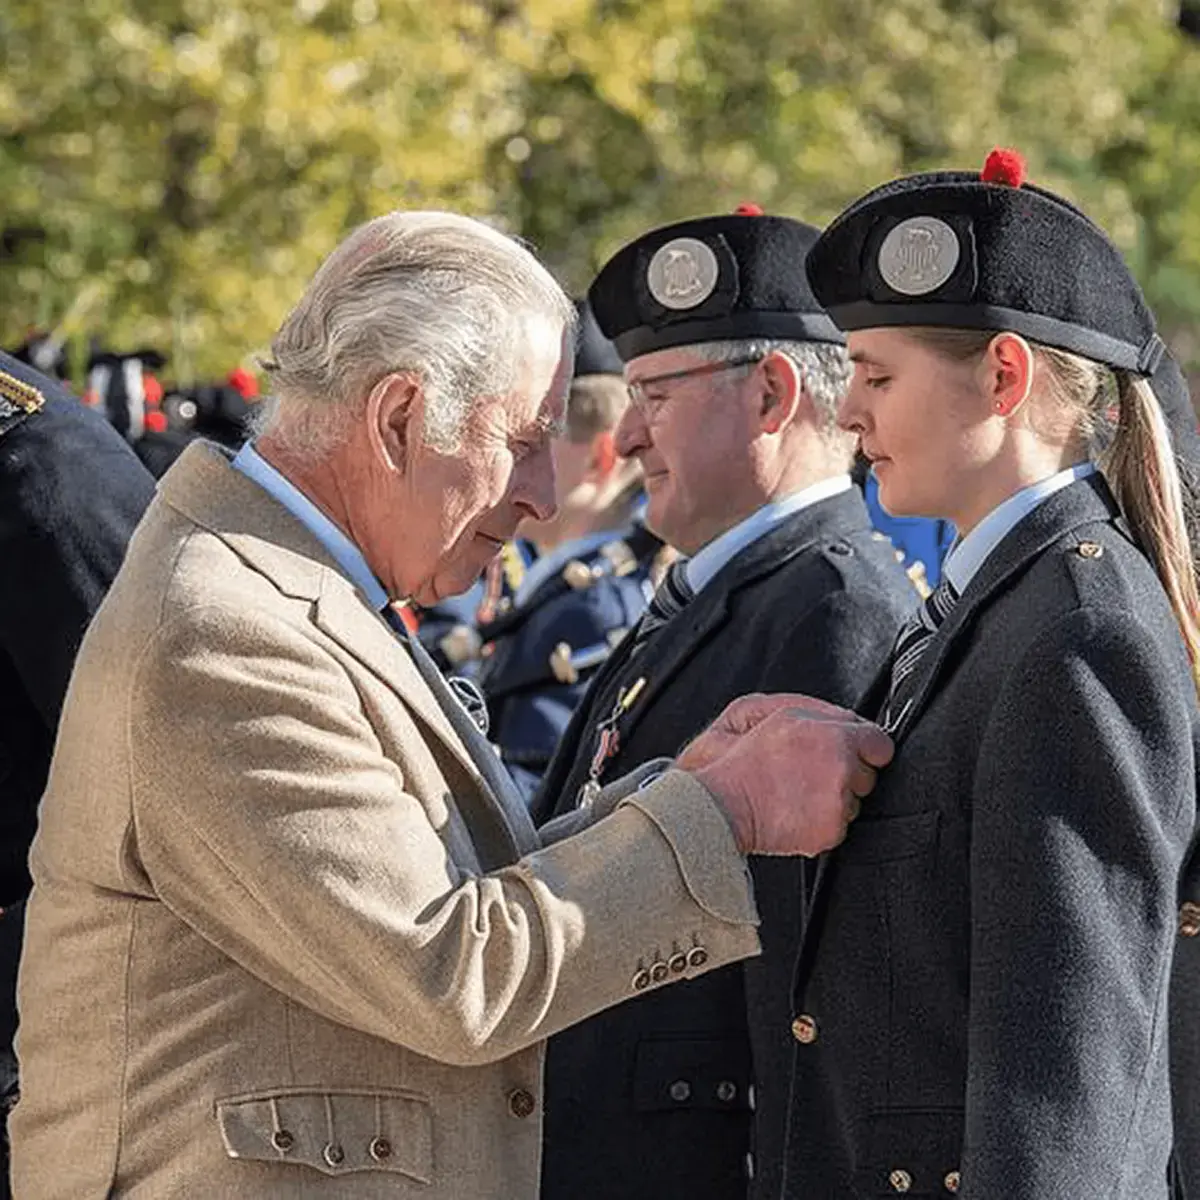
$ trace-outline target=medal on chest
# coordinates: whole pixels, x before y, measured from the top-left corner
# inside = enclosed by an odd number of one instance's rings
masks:
[[[632,708],[644,690],[647,681],[641,676],[634,683],[620,690],[609,714],[598,724],[596,743],[589,769],[588,778],[580,790],[579,803],[582,808],[592,805],[602,786],[600,779],[608,763],[620,752],[620,721]]]

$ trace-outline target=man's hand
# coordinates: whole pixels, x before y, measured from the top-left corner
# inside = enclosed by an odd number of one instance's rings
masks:
[[[676,766],[693,774],[725,807],[739,845],[745,853],[813,856],[842,842],[848,823],[858,815],[859,802],[874,786],[876,770],[892,760],[892,741],[875,725],[846,710],[810,697],[781,694],[745,696],[729,705],[715,723],[683,751]]]

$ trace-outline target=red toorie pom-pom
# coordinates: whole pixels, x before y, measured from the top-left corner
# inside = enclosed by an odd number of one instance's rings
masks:
[[[765,215],[762,207],[757,204],[751,202],[747,202],[738,205],[734,211],[733,215],[746,216],[761,216]]]
[[[156,376],[148,372],[143,372],[143,389],[145,402],[148,406],[157,407],[161,404],[164,394],[163,386]]]
[[[983,182],[995,183],[1018,188],[1026,181],[1026,164],[1022,155],[1016,150],[1005,148],[995,148],[987,156],[981,175]]]
[[[256,398],[259,394],[259,388],[256,376],[242,367],[238,367],[229,373],[226,380],[226,385],[236,390],[243,399],[248,400]]]
[[[147,411],[144,418],[144,424],[146,432],[161,433],[166,431],[168,424],[167,415],[158,409]]]

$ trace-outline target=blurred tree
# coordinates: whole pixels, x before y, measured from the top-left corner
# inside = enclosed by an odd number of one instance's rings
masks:
[[[1177,345],[1200,358],[1200,45],[1178,31],[1178,0],[782,0],[245,0],[10,0],[0,10],[0,273],[0,341],[19,341],[29,321],[101,332],[114,343],[159,342],[183,376],[220,371],[264,344],[318,261],[350,225],[393,206],[445,206],[491,217],[528,239],[576,293],[617,244],[658,222],[751,201],[821,223],[857,194],[898,172],[950,165],[976,167],[995,142],[1022,148],[1036,180],[1078,199],[1129,253]]]

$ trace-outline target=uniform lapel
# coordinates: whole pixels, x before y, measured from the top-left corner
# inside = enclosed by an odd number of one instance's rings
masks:
[[[1046,549],[1078,527],[1119,518],[1119,511],[1103,476],[1098,473],[1076,482],[1051,496],[1023,520],[1002,541],[980,567],[916,667],[918,679],[911,703],[891,735],[898,748],[931,700],[935,688],[951,668],[953,658],[983,609]],[[811,869],[814,882],[808,899],[796,972],[796,986],[801,988],[814,960],[829,891],[837,870],[837,851],[823,855]],[[877,684],[880,704],[887,689]]]
[[[866,510],[858,489],[852,489],[794,513],[730,560],[677,617],[651,637],[637,657],[623,666],[624,681],[628,686],[640,677],[647,680],[639,698],[621,724],[622,738],[626,738],[650,710],[656,698],[704,645],[728,623],[732,597],[823,542],[861,531],[869,525]]]
[[[1103,476],[1097,474],[1072,484],[1051,496],[1008,533],[976,573],[917,665],[915,686],[909,703],[896,725],[892,737],[898,746],[929,703],[937,684],[951,662],[957,645],[969,632],[980,613],[1018,575],[1049,546],[1078,526],[1100,521],[1110,521],[1119,514]]]

